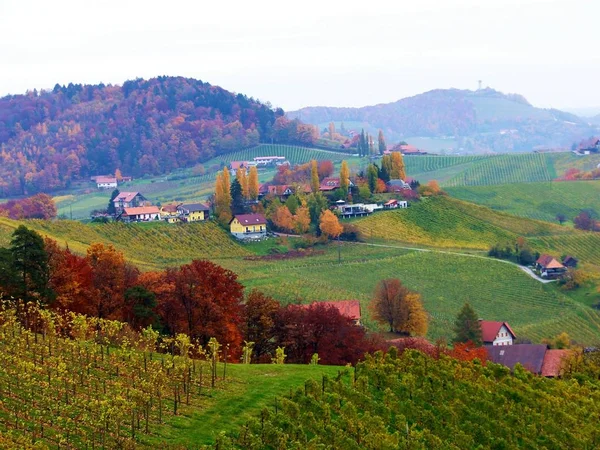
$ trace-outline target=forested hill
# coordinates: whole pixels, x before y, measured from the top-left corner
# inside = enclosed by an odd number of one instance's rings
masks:
[[[468,150],[505,152],[510,151],[528,151],[537,146],[566,146],[577,140],[594,134],[594,127],[575,115],[553,109],[542,109],[534,107],[522,96],[515,94],[505,94],[489,88],[476,91],[452,89],[431,91],[391,103],[355,108],[309,107],[288,113],[289,118],[300,118],[303,122],[324,125],[331,121],[344,123],[348,130],[357,124],[372,133],[381,128],[387,138],[396,141],[412,137],[452,137],[457,139],[456,147]]]
[[[121,86],[70,84],[66,86],[56,85],[52,91],[33,91],[23,95],[8,96],[0,99],[0,197],[46,191],[66,187],[74,180],[92,175],[114,173],[118,167],[124,175],[158,174],[169,172],[176,168],[191,165],[222,153],[256,144],[263,140],[307,144],[298,131],[302,126],[285,118],[281,109],[276,110],[242,94],[236,94],[201,81],[179,77],[160,77],[152,79],[127,81]]]

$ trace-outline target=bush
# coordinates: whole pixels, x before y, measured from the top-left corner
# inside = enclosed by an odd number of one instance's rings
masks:
[[[356,225],[348,223],[343,223],[343,230],[340,236],[340,240],[358,242],[362,241],[362,233]]]

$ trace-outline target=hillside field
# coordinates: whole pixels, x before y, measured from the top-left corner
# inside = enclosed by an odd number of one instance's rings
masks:
[[[457,187],[450,187],[445,190],[452,196],[470,202],[482,205],[498,211],[533,219],[549,221],[556,223],[556,216],[563,213],[569,222],[584,209],[591,210],[600,215],[600,181],[595,181],[572,181],[529,183],[519,183],[502,185]]]

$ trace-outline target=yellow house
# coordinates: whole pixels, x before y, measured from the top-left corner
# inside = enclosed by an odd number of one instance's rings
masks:
[[[267,222],[265,218],[262,214],[246,214],[242,215],[237,215],[230,221],[230,231],[237,239],[258,239],[266,236],[267,229],[266,228]]]
[[[209,216],[209,209],[206,205],[199,203],[195,203],[191,204],[183,204],[179,205],[177,209],[182,220],[188,222],[201,221],[208,220]]]
[[[161,217],[168,223],[175,223],[180,222],[178,209],[178,205],[174,204],[169,204],[161,206]]]

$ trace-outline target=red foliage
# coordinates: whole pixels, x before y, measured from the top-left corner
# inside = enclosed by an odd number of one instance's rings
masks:
[[[11,200],[6,203],[0,205],[0,216],[4,215],[12,219],[20,220],[21,219],[43,219],[48,220],[56,217],[57,213],[56,206],[51,196],[41,193],[21,200]]]
[[[319,179],[321,180],[332,175],[334,171],[334,166],[331,160],[322,160],[318,162],[318,164],[317,168]]]
[[[318,353],[321,364],[339,365],[349,363],[353,364],[362,358],[365,353],[374,350],[374,342],[368,339],[363,328],[354,324],[352,320],[342,316],[336,308],[316,303],[307,308],[302,308],[295,305],[291,305],[281,310],[277,316],[274,332],[276,345],[285,347],[287,362],[304,364],[310,362],[312,355]]]
[[[449,356],[462,361],[472,361],[477,359],[483,363],[488,360],[488,353],[485,347],[475,347],[471,341],[466,343],[455,343],[452,349],[446,351]]]

